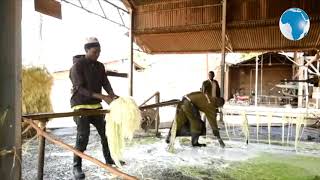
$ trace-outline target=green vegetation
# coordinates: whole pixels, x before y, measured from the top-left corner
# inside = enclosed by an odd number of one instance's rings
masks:
[[[216,179],[220,180],[224,179],[239,180],[320,180],[320,157],[313,157],[297,155],[286,155],[266,153],[256,158],[253,158],[246,161],[240,162],[224,162],[224,164],[230,164],[230,166],[226,168],[222,169],[217,169],[219,166],[212,165],[203,167],[199,166],[195,167],[185,166],[178,167],[179,171],[186,175],[197,178],[204,179]]]
[[[289,155],[271,154],[267,153],[260,156],[261,157],[254,158],[244,162],[235,164],[229,167],[226,171],[226,173],[237,179],[249,180],[248,179],[270,179],[289,180],[307,180],[320,179],[320,173],[319,169],[320,165],[320,158],[316,157],[303,156],[297,155]]]

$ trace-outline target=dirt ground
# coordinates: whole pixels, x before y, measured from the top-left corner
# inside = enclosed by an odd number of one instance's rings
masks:
[[[312,159],[317,158],[316,162],[320,162],[320,129],[314,129],[306,128],[301,138],[303,142],[300,143],[297,152],[294,150],[292,138],[289,145],[281,145],[281,127],[272,128],[272,146],[262,142],[267,140],[267,129],[263,127],[260,131],[259,143],[256,142],[256,135],[253,127],[252,130],[249,146],[245,144],[241,135],[241,128],[236,128],[230,132],[231,141],[228,139],[222,127],[221,133],[225,140],[226,148],[220,148],[215,138],[210,135],[201,137],[200,141],[207,143],[207,147],[201,148],[193,148],[190,144],[190,138],[186,137],[180,137],[176,139],[175,148],[175,152],[171,153],[167,151],[167,145],[164,140],[167,130],[162,130],[162,138],[150,137],[144,137],[134,138],[132,142],[128,142],[125,150],[123,160],[127,163],[121,170],[140,179],[165,179],[172,180],[181,179],[185,180],[202,179],[241,179],[238,172],[229,169],[235,164],[245,162],[266,153],[281,156],[295,156],[306,155],[312,157]],[[73,154],[47,141],[46,147],[44,174],[44,180],[66,180],[73,179],[72,172],[72,158]],[[23,149],[22,170],[22,179],[27,180],[31,180],[36,179],[37,173],[37,147],[38,143],[36,139],[25,144]],[[118,179],[96,165],[84,160],[83,165],[83,169],[88,180],[111,179]],[[99,137],[95,129],[91,126],[91,133],[89,142],[86,153],[104,162]],[[50,133],[57,138],[70,145],[74,145],[76,136],[74,127],[69,128],[49,129]],[[312,172],[309,176],[317,178],[319,174]],[[241,166],[236,168],[241,171]],[[251,167],[246,165],[245,167]]]

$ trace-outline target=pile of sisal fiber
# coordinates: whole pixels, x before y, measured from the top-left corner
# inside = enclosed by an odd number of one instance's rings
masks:
[[[135,102],[131,97],[120,97],[113,101],[110,105],[110,112],[106,122],[106,134],[108,139],[108,143],[111,155],[117,166],[121,168],[120,159],[122,158],[123,150],[125,146],[125,139],[131,140],[135,131],[140,128],[141,114],[139,108]]]

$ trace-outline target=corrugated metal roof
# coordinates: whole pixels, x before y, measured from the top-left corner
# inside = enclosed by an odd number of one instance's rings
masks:
[[[230,42],[229,47],[231,46],[234,52],[263,51],[286,51],[315,49],[320,48],[320,1],[315,0],[294,1],[290,0],[227,0],[227,28],[226,32]],[[158,0],[146,1],[130,0],[136,5],[134,17],[134,32],[136,43],[149,53],[175,53],[210,52],[217,52],[221,50],[221,26],[220,21],[222,12],[219,0]],[[308,14],[311,20],[311,27],[307,36],[303,39],[299,41],[291,41],[286,39],[281,33],[278,25],[281,14],[290,7],[298,7],[304,9]]]

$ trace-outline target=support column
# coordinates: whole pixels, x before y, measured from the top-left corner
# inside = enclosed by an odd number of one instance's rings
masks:
[[[39,136],[38,154],[38,170],[37,179],[39,180],[43,180],[44,170],[45,151],[45,138],[43,136]],[[40,123],[40,129],[44,131],[45,133],[46,131],[46,122],[42,121]]]
[[[209,79],[208,75],[209,73],[208,74],[209,70],[209,66],[208,53],[206,55],[206,79]]]
[[[298,80],[303,80],[304,76],[303,69],[304,71],[304,67],[300,67],[304,64],[303,59],[304,58],[298,58],[297,56],[297,52],[295,52],[294,55],[294,61],[298,63],[300,65],[299,67],[298,74],[299,72]],[[298,107],[301,108],[303,107],[303,85],[304,87],[303,83],[298,83]]]
[[[257,55],[256,58],[256,62],[255,77],[255,104],[256,108],[258,104],[257,100],[258,102],[258,61],[259,59]]]
[[[129,32],[130,46],[130,54],[129,59],[130,63],[129,61],[130,66],[129,79],[129,95],[132,96],[133,96],[133,71],[134,63],[133,59],[134,55],[133,48],[133,36],[134,22],[133,9],[130,9],[130,28]]]
[[[261,70],[260,79],[260,95],[263,95],[263,58],[264,58],[262,53],[261,58],[261,67],[260,72]]]
[[[223,1],[222,14],[222,32],[221,36],[222,38],[221,55],[222,55],[221,60],[221,87],[221,97],[224,97],[224,92],[225,86],[224,88],[225,71],[225,49],[226,31],[226,10],[227,0],[221,0]]]
[[[9,180],[17,180],[21,179],[21,104],[21,20],[22,4],[21,0],[1,0],[0,3],[0,52],[0,95],[0,153],[0,179]]]
[[[316,102],[316,106],[319,110],[320,108],[320,87],[316,87],[313,89],[315,89],[317,93]],[[317,60],[317,69],[319,73],[320,71],[320,59],[318,57],[320,56],[316,56]],[[317,53],[319,53],[318,51]]]

